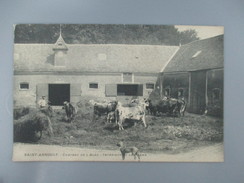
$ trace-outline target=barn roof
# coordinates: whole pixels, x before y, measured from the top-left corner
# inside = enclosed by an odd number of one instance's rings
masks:
[[[66,58],[67,62],[65,67],[58,67],[54,65],[54,53],[57,47],[57,44],[14,44],[14,71],[38,71],[43,72],[54,71],[66,71],[89,72],[135,72],[156,73],[160,72],[161,68],[165,66],[172,55],[178,48],[177,46],[146,45],[136,45],[114,44],[66,44],[65,46]]]
[[[162,72],[173,72],[192,71],[210,69],[219,68],[223,68],[224,64],[223,39],[223,35],[219,35],[221,36],[218,36],[202,40],[195,41],[187,44],[180,47],[178,51],[173,57]]]

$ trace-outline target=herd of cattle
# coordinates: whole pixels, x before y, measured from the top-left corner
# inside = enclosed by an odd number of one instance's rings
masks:
[[[93,100],[89,101],[90,105],[88,106],[92,106],[94,110],[93,113],[93,122],[98,117],[106,115],[107,119],[107,123],[115,123],[119,128],[119,130],[124,130],[124,124],[127,119],[131,123],[142,122],[145,128],[147,125],[145,117],[146,114],[155,115],[162,115],[164,114],[174,116],[183,116],[186,108],[186,103],[184,100],[171,98],[164,98],[164,99],[153,101],[146,99],[134,99],[125,105],[119,101],[101,102],[103,103],[96,102]],[[46,129],[51,137],[53,133],[51,119],[53,111],[52,109],[50,112],[50,108],[43,108],[38,111],[32,114],[27,114],[31,117],[24,120],[17,121],[14,124],[14,141],[20,141],[39,140],[42,136],[42,131]],[[64,107],[66,114],[66,121],[71,122],[74,118],[77,112],[76,108],[69,102],[64,102]]]
[[[147,126],[145,116],[147,114],[156,115],[160,115],[165,114],[173,116],[183,116],[186,109],[186,102],[182,99],[177,99],[166,97],[156,101],[152,101],[148,99],[134,99],[128,104],[124,105],[119,101],[113,101],[100,103],[93,100],[88,101],[93,105],[94,112],[93,116],[93,120],[102,115],[107,115],[107,122],[110,123],[115,122],[118,126],[120,130],[124,130],[123,124],[126,120],[130,120],[142,122],[145,128]],[[68,120],[71,121],[76,109],[69,103],[67,101],[64,106]]]

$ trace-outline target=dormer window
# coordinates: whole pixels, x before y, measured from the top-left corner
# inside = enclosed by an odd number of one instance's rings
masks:
[[[66,55],[68,50],[68,46],[67,48],[65,41],[63,39],[61,33],[53,48],[54,54],[54,66],[58,68],[59,67],[65,67],[66,65],[66,58],[67,60]]]

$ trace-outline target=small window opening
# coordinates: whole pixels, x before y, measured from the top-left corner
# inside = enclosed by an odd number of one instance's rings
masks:
[[[23,90],[28,90],[29,88],[29,83],[20,83],[20,89]]]
[[[96,89],[98,88],[98,83],[89,83],[89,88]]]
[[[146,89],[154,89],[154,83],[146,83]]]

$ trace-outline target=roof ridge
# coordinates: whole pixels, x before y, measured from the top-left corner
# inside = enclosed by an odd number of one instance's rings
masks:
[[[197,40],[187,43],[183,45],[181,45],[181,47],[184,46],[191,45],[189,44],[194,44],[195,42],[204,41],[210,39],[212,39],[218,37],[224,36],[224,34],[220,34],[220,35],[215,36],[203,39]]]

